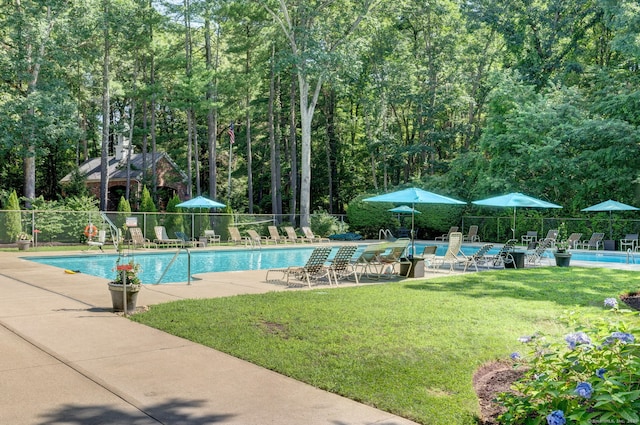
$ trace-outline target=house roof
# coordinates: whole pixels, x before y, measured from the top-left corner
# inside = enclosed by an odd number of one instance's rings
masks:
[[[95,182],[101,180],[101,157],[93,158],[86,161],[79,166],[79,172],[86,177],[86,182]],[[111,181],[126,180],[127,176],[127,168],[125,160],[117,160],[115,156],[108,156],[108,179]],[[146,153],[147,161],[147,168],[150,169],[154,160],[156,164],[163,159],[170,163],[174,170],[180,174],[184,181],[187,181],[187,176],[174,162],[165,152],[157,152],[155,156],[151,153]],[[143,175],[143,163],[144,155],[140,153],[131,154],[130,169],[130,179],[141,181]],[[70,173],[61,180],[62,183],[71,181],[72,173]]]

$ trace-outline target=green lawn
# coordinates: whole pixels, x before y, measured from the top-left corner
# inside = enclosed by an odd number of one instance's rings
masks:
[[[479,407],[472,386],[472,374],[482,364],[491,360],[508,358],[511,352],[522,349],[516,338],[538,331],[561,338],[565,331],[556,320],[562,313],[571,310],[586,315],[603,313],[603,298],[614,297],[625,290],[636,288],[637,272],[603,269],[550,267],[521,270],[501,270],[444,277],[423,281],[399,282],[335,289],[321,288],[311,291],[294,291],[203,300],[187,300],[153,306],[150,311],[132,316],[134,320],[222,351],[324,389],[425,424],[474,424]]]

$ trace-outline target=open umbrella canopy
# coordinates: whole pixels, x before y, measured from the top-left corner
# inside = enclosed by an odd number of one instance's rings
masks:
[[[517,192],[504,195],[498,196],[476,201],[472,201],[473,204],[484,206],[507,207],[514,207],[513,223],[512,228],[514,239],[516,232],[516,209],[519,207],[550,208],[562,208],[562,206],[542,200]]]
[[[612,211],[627,211],[638,210],[639,208],[615,201],[611,199],[591,206],[583,209],[580,211],[591,212],[609,212],[609,217],[610,239],[612,239]]]
[[[413,208],[406,205],[402,205],[397,207],[389,209],[388,211],[390,212],[402,214],[413,214],[413,213],[417,214],[421,214],[421,212]]]
[[[638,210],[639,208],[622,203],[612,200],[608,200],[598,204],[582,209],[581,211],[589,212],[624,211]]]
[[[384,202],[410,204],[414,205],[424,203],[447,204],[456,204],[463,205],[467,203],[418,188],[409,188],[398,191],[372,197],[364,199],[363,201],[378,202]]]
[[[176,205],[177,207],[186,208],[222,208],[226,205],[218,202],[202,196],[197,197],[189,200]]]
[[[411,213],[412,220],[411,225],[411,234],[412,248],[411,255],[413,255],[415,250],[415,244],[414,240],[415,230],[415,213],[417,212],[414,208],[416,204],[429,204],[427,203],[438,204],[466,205],[466,202],[461,201],[431,192],[418,188],[414,187],[368,198],[363,199],[363,201],[372,202],[385,202],[394,203],[411,204],[411,208],[413,211]]]

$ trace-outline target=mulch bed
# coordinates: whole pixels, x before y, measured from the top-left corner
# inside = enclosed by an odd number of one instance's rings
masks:
[[[522,377],[526,371],[524,368],[514,369],[513,364],[505,361],[495,361],[481,366],[476,372],[473,379],[473,385],[479,400],[481,415],[480,425],[498,425],[497,418],[504,410],[494,400],[499,393],[510,391],[511,385]]]

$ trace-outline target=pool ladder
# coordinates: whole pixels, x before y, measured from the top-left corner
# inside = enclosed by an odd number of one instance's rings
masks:
[[[632,263],[632,264],[636,264],[634,252],[629,248],[627,250],[626,264],[630,264],[630,259]]]
[[[379,232],[379,240],[395,240],[395,238],[391,232],[391,230],[389,229],[380,229]]]
[[[156,283],[159,284],[162,280],[175,261],[178,257],[182,250],[186,251],[187,255],[187,284],[191,286],[191,251],[187,248],[179,248],[176,252],[174,256],[169,263],[160,277]]]

